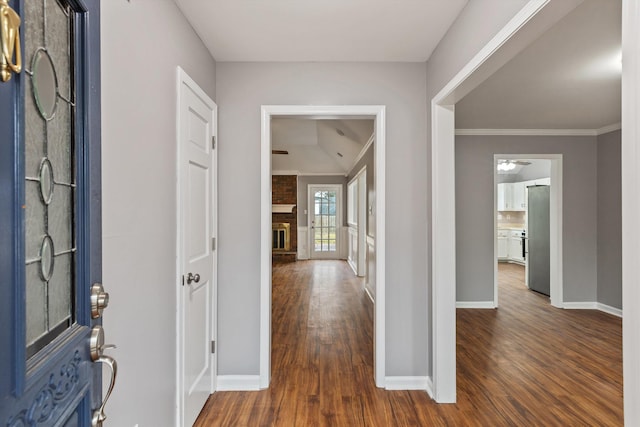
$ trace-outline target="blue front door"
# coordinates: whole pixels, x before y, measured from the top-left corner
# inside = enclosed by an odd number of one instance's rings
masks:
[[[99,0],[0,0],[0,25],[3,42],[0,54],[3,80],[0,84],[0,427],[88,426],[101,424],[102,418],[95,415],[101,403],[101,361],[111,364],[110,358],[101,358],[100,311],[96,306],[97,293],[92,314],[91,288],[101,280],[100,163],[100,79]],[[92,355],[89,348],[92,336],[96,349]],[[14,67],[22,59],[21,72]]]

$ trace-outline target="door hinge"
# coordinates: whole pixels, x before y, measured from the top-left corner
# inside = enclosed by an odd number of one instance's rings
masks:
[[[216,147],[216,138],[214,134],[212,137],[212,149],[215,149]]]
[[[186,285],[185,284],[185,277],[186,276],[182,275],[182,286]]]
[[[211,341],[211,352],[212,354],[215,353],[215,341]]]
[[[216,239],[214,236],[212,239],[212,250],[215,251],[216,249]]]

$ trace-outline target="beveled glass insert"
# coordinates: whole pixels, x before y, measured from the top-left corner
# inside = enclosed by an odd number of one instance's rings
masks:
[[[43,238],[40,253],[40,263],[41,267],[40,272],[42,280],[46,281],[50,280],[53,273],[54,267],[54,247],[53,242],[50,236],[47,235]]]
[[[74,29],[76,14],[71,8],[69,0],[30,0],[25,2],[23,21],[24,25],[24,57],[29,59],[30,69],[26,68],[25,92],[24,112],[25,134],[24,150],[25,168],[25,283],[27,328],[26,355],[28,360],[74,324],[77,316],[75,311],[77,254],[76,249],[76,214],[78,210],[76,189],[77,163],[75,143],[77,126],[83,127],[83,117],[77,116],[75,100],[77,75]]]
[[[35,52],[32,62],[32,76],[33,92],[37,107],[42,117],[46,120],[50,120],[54,117],[58,99],[58,85],[56,73],[54,65],[50,55],[45,49],[41,48]]]
[[[26,266],[26,304],[30,307],[39,307],[39,310],[32,310],[26,318],[26,340],[27,346],[31,345],[47,332],[47,321],[45,309],[47,297],[46,292],[46,284],[41,280],[40,273],[39,263],[35,263]]]
[[[52,199],[54,190],[54,185],[53,168],[50,161],[45,158],[41,163],[39,176],[40,182],[40,191],[42,200],[44,204],[49,205]]]

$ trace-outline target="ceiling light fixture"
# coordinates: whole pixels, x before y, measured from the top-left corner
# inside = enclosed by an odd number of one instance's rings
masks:
[[[509,171],[515,169],[516,165],[516,164],[510,161],[506,162],[498,163],[497,166],[497,170],[500,171]]]

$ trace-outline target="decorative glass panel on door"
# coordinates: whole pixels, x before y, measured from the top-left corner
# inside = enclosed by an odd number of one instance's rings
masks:
[[[75,225],[76,174],[74,152],[75,128],[74,124],[75,104],[74,53],[73,42],[74,16],[69,7],[56,0],[32,0],[25,2],[25,60],[27,77],[25,81],[25,193],[26,325],[27,358],[31,357],[72,325],[75,320],[74,301],[76,252]]]
[[[314,193],[314,214],[315,218],[314,231],[314,248],[316,252],[335,252],[336,248],[337,218],[336,220],[337,211],[336,207],[337,199],[337,192],[332,190],[321,190]]]

